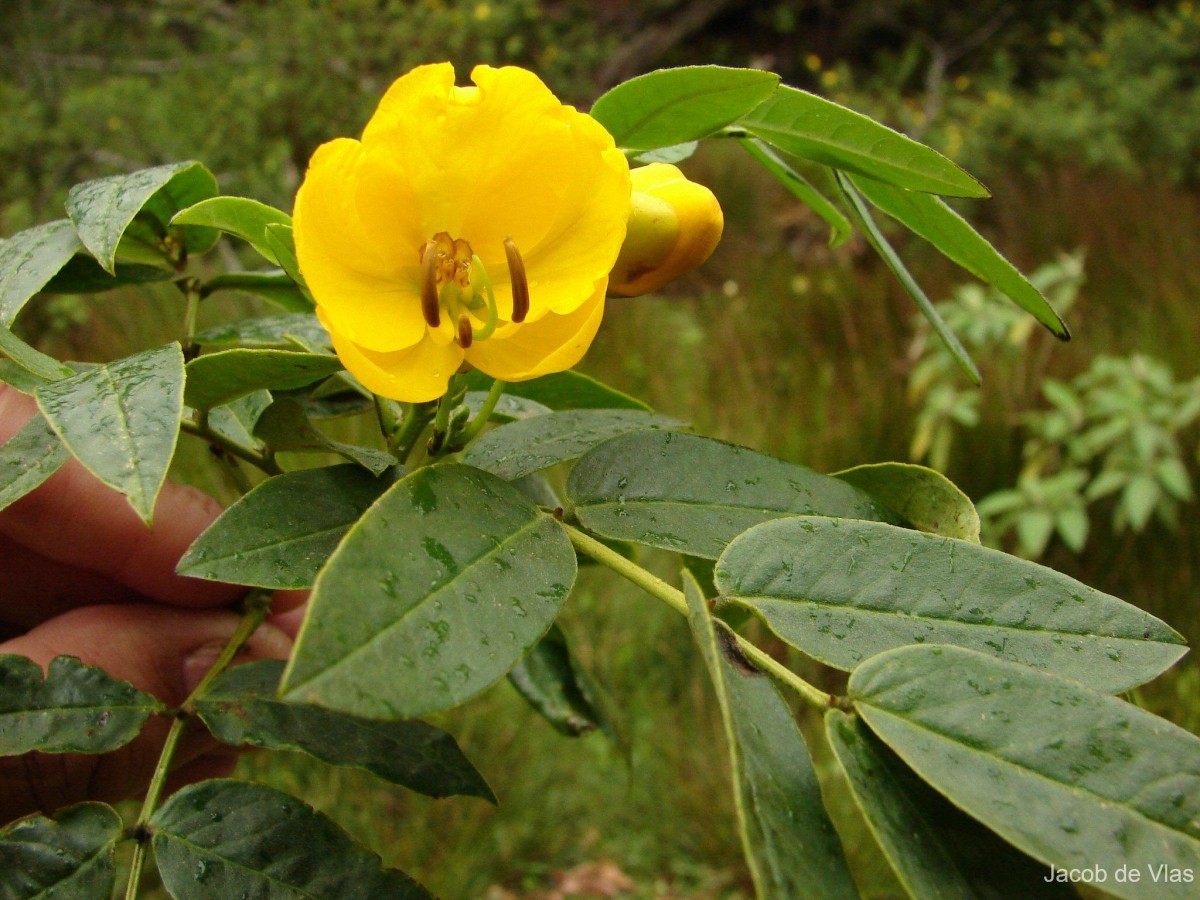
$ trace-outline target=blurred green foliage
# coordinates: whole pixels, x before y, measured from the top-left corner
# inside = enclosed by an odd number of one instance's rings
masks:
[[[389,82],[416,64],[451,59],[464,79],[474,63],[517,63],[536,70],[566,99],[587,99],[594,93],[587,76],[610,42],[591,29],[588,3],[577,0],[549,5],[538,0],[295,0],[234,3],[218,0],[15,0],[0,6],[0,103],[6,126],[0,130],[0,165],[7,175],[0,184],[0,230],[8,233],[56,213],[68,185],[94,176],[188,158],[201,159],[219,175],[225,193],[246,194],[287,209],[314,147],[336,135],[357,135]]]

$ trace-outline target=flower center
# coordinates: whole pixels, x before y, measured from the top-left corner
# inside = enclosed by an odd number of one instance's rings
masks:
[[[421,296],[422,313],[430,328],[440,327],[441,309],[445,309],[455,321],[455,339],[464,350],[474,341],[489,338],[498,324],[498,311],[490,279],[482,262],[465,239],[454,239],[448,232],[438,232],[418,252],[422,267]],[[513,239],[505,238],[504,247],[512,285],[513,303],[511,322],[522,323],[530,310],[528,284],[522,259]],[[483,321],[483,325],[477,331],[473,318]]]

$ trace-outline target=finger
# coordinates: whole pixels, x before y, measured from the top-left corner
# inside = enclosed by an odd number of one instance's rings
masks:
[[[139,599],[133,590],[96,573],[46,558],[0,534],[0,572],[4,573],[3,604],[0,608],[0,628],[6,626],[13,633],[0,637],[5,640],[72,609],[85,605],[121,603]]]
[[[170,483],[164,485],[156,503],[153,527],[146,526],[121,494],[100,482],[72,458],[37,489],[0,512],[0,533],[49,559],[101,574],[145,596],[182,606],[196,607],[229,605],[240,593],[236,587],[175,575],[175,565],[189,546],[222,511],[217,501],[194,489]],[[37,410],[33,399],[0,385],[0,441],[12,436]]]
[[[238,625],[238,615],[224,610],[183,610],[151,605],[130,604],[81,608],[45,623],[24,636],[0,644],[0,652],[25,655],[45,667],[56,655],[72,655],[162,699],[168,706],[180,705],[211,665]],[[12,818],[38,808],[47,811],[84,799],[118,800],[147,785],[171,722],[165,717],[153,717],[136,740],[116,751],[104,755],[36,754],[0,759],[0,811]],[[286,658],[292,640],[272,625],[265,625],[246,643],[246,659]],[[214,742],[201,728],[186,735],[175,758],[181,765],[214,750]]]

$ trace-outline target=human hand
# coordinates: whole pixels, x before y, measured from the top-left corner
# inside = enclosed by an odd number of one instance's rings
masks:
[[[56,656],[70,654],[174,706],[180,705],[215,661],[240,619],[230,608],[242,592],[238,587],[178,576],[173,569],[185,550],[222,510],[215,500],[191,488],[167,483],[158,498],[152,528],[147,528],[125,500],[71,459],[38,489],[0,512],[0,654],[19,654],[45,666]],[[47,812],[84,799],[117,800],[147,785],[170,724],[165,717],[153,717],[137,740],[114,752],[101,755],[32,753],[0,759],[0,824],[38,809]],[[175,757],[178,768],[171,778],[179,784],[229,773],[237,754],[197,728],[188,732]],[[277,594],[274,615],[249,641],[238,660],[287,657],[299,618],[302,593]],[[34,399],[0,384],[0,444],[8,440],[37,412]]]

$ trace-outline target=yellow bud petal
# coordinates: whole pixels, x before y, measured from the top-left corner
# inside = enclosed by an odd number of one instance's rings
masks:
[[[653,291],[677,277],[703,264],[715,249],[723,231],[723,213],[710,189],[689,180],[674,166],[655,163],[631,171],[632,207],[626,238],[610,278],[609,291],[616,295],[632,297]]]

